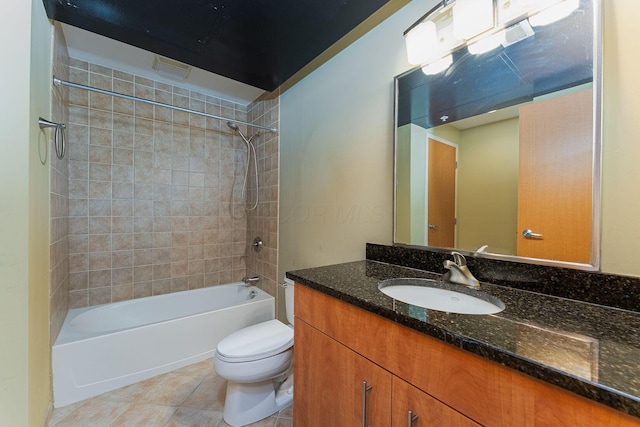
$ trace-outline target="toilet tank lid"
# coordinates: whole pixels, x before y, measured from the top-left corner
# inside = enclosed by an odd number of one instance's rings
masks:
[[[281,322],[275,319],[244,328],[231,334],[220,341],[217,346],[217,352],[221,355],[227,358],[253,358],[258,359],[268,357],[286,350],[293,345],[293,329]]]

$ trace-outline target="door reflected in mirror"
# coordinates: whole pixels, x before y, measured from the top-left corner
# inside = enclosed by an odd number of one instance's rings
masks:
[[[600,17],[599,1],[582,0],[580,9],[564,20],[545,27],[536,27],[533,37],[484,55],[472,55],[464,48],[454,53],[454,65],[441,75],[427,76],[418,68],[396,77],[396,132],[395,243],[484,253],[492,257],[587,269],[598,268],[600,101],[600,37],[593,28],[594,16]]]

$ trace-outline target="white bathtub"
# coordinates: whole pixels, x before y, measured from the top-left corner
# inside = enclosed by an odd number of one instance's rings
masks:
[[[168,294],[85,308],[69,310],[59,335],[52,349],[54,407],[61,407],[121,387],[212,357],[218,342],[227,335],[244,327],[275,318],[275,298],[255,287],[248,287],[242,282]]]

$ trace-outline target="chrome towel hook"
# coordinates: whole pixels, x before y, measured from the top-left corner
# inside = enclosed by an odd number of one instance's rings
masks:
[[[55,128],[54,141],[54,145],[56,154],[59,159],[63,159],[65,152],[65,135],[64,130],[67,126],[65,124],[57,123],[49,121],[40,117],[39,120],[39,125],[40,129],[51,128]]]

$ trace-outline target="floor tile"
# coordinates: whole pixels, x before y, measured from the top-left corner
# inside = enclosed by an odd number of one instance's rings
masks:
[[[215,372],[213,367],[213,363],[212,359],[207,359],[207,360],[186,366],[171,372],[173,373],[186,375],[199,376],[203,377],[210,374],[214,374]]]
[[[293,418],[293,405],[289,405],[289,406],[281,410],[279,414],[279,418]]]
[[[101,397],[106,400],[112,401],[131,402],[135,402],[140,397],[149,392],[149,391],[163,380],[166,374],[154,377],[147,380],[143,381],[105,393]]]
[[[140,397],[140,401],[162,405],[171,406],[180,406],[199,385],[202,379],[193,376],[169,373],[158,383],[151,388],[144,395]]]
[[[163,427],[215,427],[219,425],[223,418],[223,412],[202,410],[193,408],[180,407],[174,414],[167,424]]]
[[[63,418],[70,414],[72,412],[86,402],[83,401],[79,402],[59,408],[54,408],[54,409],[48,422],[48,426],[53,426]]]
[[[95,427],[105,427],[110,425],[116,418],[130,407],[132,403],[122,402],[111,402],[98,398],[90,399],[53,425],[56,427],[84,427],[88,426]]]
[[[139,402],[132,405],[115,420],[109,427],[160,427],[166,424],[176,411],[176,407],[152,404]]]
[[[293,427],[293,419],[289,418],[278,418],[276,422],[274,427]]]
[[[205,377],[195,391],[184,401],[183,406],[200,409],[205,409],[219,411],[223,411],[224,405],[227,381],[213,373]]]

